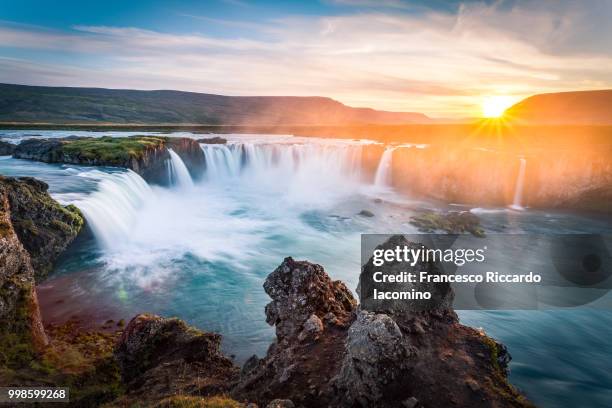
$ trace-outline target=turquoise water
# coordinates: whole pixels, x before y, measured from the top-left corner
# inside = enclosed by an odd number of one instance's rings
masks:
[[[224,350],[241,362],[254,353],[263,355],[274,337],[272,328],[265,323],[264,306],[269,300],[261,287],[265,278],[287,255],[321,264],[333,278],[345,281],[354,290],[359,274],[360,233],[416,232],[408,222],[415,208],[436,206],[432,203],[414,201],[382,186],[374,186],[362,176],[356,159],[364,142],[335,141],[281,137],[230,136],[230,147],[207,147],[208,177],[194,186],[165,188],[148,185],[134,173],[118,169],[44,164],[0,157],[0,174],[34,176],[49,182],[51,193],[63,203],[74,203],[84,210],[91,229],[59,261],[55,273],[39,287],[40,299],[46,320],[59,321],[78,315],[100,322],[110,318],[128,318],[143,311],[179,317],[202,329],[222,333]],[[510,377],[537,405],[548,407],[568,406],[607,407],[612,397],[612,344],[612,312],[589,310],[560,311],[460,312],[463,323],[482,328],[507,345],[513,357]],[[535,233],[612,232],[611,221],[561,212],[495,210],[477,211],[487,232]],[[238,148],[248,151],[250,162],[244,167],[236,157]],[[375,212],[373,219],[357,215],[363,208]],[[11,131],[14,140],[19,140],[24,134]],[[59,136],[61,132],[50,132],[44,136]]]

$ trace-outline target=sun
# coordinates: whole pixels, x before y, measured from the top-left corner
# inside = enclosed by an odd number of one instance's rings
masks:
[[[510,96],[500,95],[490,96],[484,98],[481,104],[482,116],[486,118],[498,118],[502,116],[507,108],[508,108],[515,102],[515,98]]]

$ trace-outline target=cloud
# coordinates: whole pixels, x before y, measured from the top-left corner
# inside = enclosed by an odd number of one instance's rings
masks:
[[[500,93],[522,98],[534,93],[612,87],[612,44],[600,38],[612,34],[607,26],[595,27],[588,23],[602,21],[612,16],[611,3],[594,0],[583,3],[590,6],[577,7],[571,2],[555,2],[556,7],[517,1],[461,4],[455,12],[429,10],[422,13],[386,13],[379,10],[332,16],[290,16],[260,24],[219,20],[221,26],[248,28],[249,37],[231,36],[231,29],[223,37],[207,35],[205,30],[188,34],[161,32],[134,27],[74,26],[72,30],[61,31],[0,23],[0,50],[28,52],[18,61],[5,58],[0,61],[0,81],[44,84],[153,89],[174,89],[238,95],[326,95],[350,104],[393,110],[421,111],[434,116],[463,116],[476,113],[483,96]],[[367,0],[341,0],[364,4]]]

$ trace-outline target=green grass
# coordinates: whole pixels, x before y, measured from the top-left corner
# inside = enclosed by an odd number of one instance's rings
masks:
[[[154,407],[157,408],[240,408],[244,405],[230,398],[223,396],[204,397],[184,396],[174,396],[163,400]]]
[[[62,149],[64,153],[70,156],[78,156],[85,159],[94,160],[104,163],[121,163],[133,158],[139,159],[142,158],[147,150],[163,146],[167,139],[162,137],[136,136],[135,137],[117,138],[107,137],[65,141]]]

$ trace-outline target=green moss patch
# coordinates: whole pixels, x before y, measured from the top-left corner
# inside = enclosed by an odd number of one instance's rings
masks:
[[[27,386],[45,385],[70,388],[71,406],[94,407],[114,400],[124,393],[119,368],[112,354],[113,345],[121,333],[82,329],[76,322],[72,321],[62,325],[48,327],[50,345],[40,354],[36,354],[25,336],[5,335],[0,336],[0,348],[6,354],[10,349],[10,355],[0,357],[3,361],[0,365],[0,383]],[[10,359],[10,365],[3,364]]]
[[[122,138],[106,137],[69,140],[64,140],[62,149],[64,154],[68,156],[76,156],[82,159],[94,161],[100,163],[123,163],[133,158],[137,159],[141,159],[147,150],[158,148],[165,144],[166,139],[162,137],[140,136]]]
[[[475,215],[468,212],[451,212],[445,213],[430,211],[411,217],[410,224],[414,225],[422,232],[432,233],[440,230],[450,234],[455,234],[470,233],[475,236],[484,238],[485,234],[484,230],[480,225],[480,219]]]

